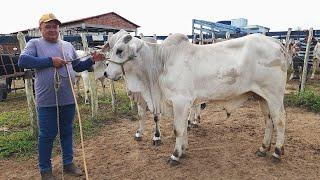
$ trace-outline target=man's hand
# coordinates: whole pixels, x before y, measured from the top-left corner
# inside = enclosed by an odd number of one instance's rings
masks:
[[[92,54],[92,60],[96,62],[97,61],[102,61],[106,59],[105,55],[102,53],[96,52],[98,51],[94,51]]]
[[[59,57],[52,57],[53,66],[57,68],[60,68],[66,64],[67,64],[67,62]]]

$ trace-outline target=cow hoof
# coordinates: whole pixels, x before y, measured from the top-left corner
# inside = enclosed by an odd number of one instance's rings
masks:
[[[156,146],[160,146],[162,144],[161,140],[153,140],[153,145]]]
[[[279,164],[281,161],[281,159],[274,156],[271,157],[271,162],[274,164]]]
[[[168,162],[171,166],[175,166],[180,164],[179,159],[180,158],[178,158],[173,155],[171,155],[170,160],[169,158]]]
[[[142,137],[136,137],[135,135],[134,139],[137,141],[142,141]]]
[[[262,152],[259,150],[257,150],[255,154],[260,157],[266,157],[267,153],[266,152]]]
[[[170,158],[168,161],[168,162],[170,165],[171,166],[176,166],[180,164],[180,162],[176,160],[174,160]]]
[[[204,110],[206,107],[206,103],[202,103],[200,106],[201,110]]]
[[[192,122],[191,127],[194,128],[198,128],[200,126],[197,124],[193,124]]]
[[[187,127],[187,131],[189,131],[193,128],[198,128],[200,126],[197,124],[190,123]]]
[[[190,131],[191,130],[191,126],[189,124],[187,127],[187,131]]]

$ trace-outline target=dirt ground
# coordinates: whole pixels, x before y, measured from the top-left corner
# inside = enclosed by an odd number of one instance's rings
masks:
[[[258,157],[254,154],[262,142],[264,131],[264,121],[257,102],[249,101],[227,118],[225,112],[209,104],[203,112],[201,122],[199,127],[188,132],[189,145],[186,158],[182,159],[180,165],[172,167],[166,162],[173,151],[175,139],[172,128],[172,120],[166,119],[161,120],[162,138],[163,144],[158,147],[153,146],[151,141],[153,128],[150,114],[147,124],[146,131],[141,142],[135,141],[133,137],[139,122],[127,119],[120,119],[105,126],[99,135],[94,138],[85,141],[87,163],[90,179],[113,179],[117,180],[128,179],[250,179],[268,180],[275,179],[320,179],[320,115],[296,108],[286,108],[287,118],[285,145],[285,153],[281,163],[276,165],[271,163],[270,158],[271,153],[265,158]],[[27,160],[0,160],[0,179],[40,179],[37,167],[37,157],[33,157]],[[57,156],[53,157],[54,173],[57,177],[61,177],[60,160]],[[77,164],[82,165],[80,144],[76,144],[75,157]],[[65,175],[65,179],[75,179]],[[272,149],[274,149],[274,139]]]

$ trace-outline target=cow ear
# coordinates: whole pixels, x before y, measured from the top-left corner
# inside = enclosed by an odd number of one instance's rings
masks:
[[[102,52],[106,52],[110,50],[110,46],[108,41],[105,45],[103,45],[101,50]]]
[[[129,35],[126,35],[123,39],[123,41],[126,45],[132,38],[132,36],[128,34]]]
[[[143,47],[143,42],[142,44],[141,42],[136,44],[132,47],[131,47],[133,51],[133,53],[129,58],[133,59],[131,60],[135,59],[140,56],[139,53],[140,55],[140,51]]]
[[[136,53],[139,53],[143,46],[142,42],[141,44],[140,42],[136,50]]]

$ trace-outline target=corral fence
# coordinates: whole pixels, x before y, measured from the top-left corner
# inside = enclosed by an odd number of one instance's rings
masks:
[[[17,66],[19,54],[20,55],[22,49],[24,49],[25,45],[29,40],[38,37],[24,36],[21,32],[16,35],[1,35],[0,38],[0,101],[7,99],[7,94],[18,89],[25,89],[27,98],[31,121],[33,126],[34,132],[37,132],[37,120],[33,87],[33,71],[21,69]],[[63,39],[73,44],[77,50],[88,50],[89,47],[93,47],[99,45],[103,45],[108,40],[108,36],[104,35],[91,35],[81,34],[79,35],[75,35],[63,36]],[[205,39],[222,38],[235,38],[247,35],[241,31],[235,34],[225,33],[219,33],[211,32],[210,34],[208,29],[192,29],[193,34],[187,37],[194,43],[204,44]],[[288,31],[266,32],[265,35],[270,36],[285,42],[287,47],[288,41],[292,39],[298,40],[306,37],[306,31],[292,31],[289,28]],[[98,103],[96,91],[96,85],[93,74],[91,74],[91,80],[90,87],[92,98],[91,97],[92,113],[92,117],[96,116],[98,107]],[[24,87],[12,87],[12,82],[17,79],[24,79]],[[318,38],[320,37],[320,30],[316,30],[310,29],[309,38],[313,35]],[[164,40],[168,36],[160,36],[152,35],[143,37],[152,37],[158,40]],[[115,110],[115,100],[113,95],[112,98],[113,109]],[[114,88],[113,82],[110,83],[110,89]],[[200,33],[196,34],[198,30]]]

